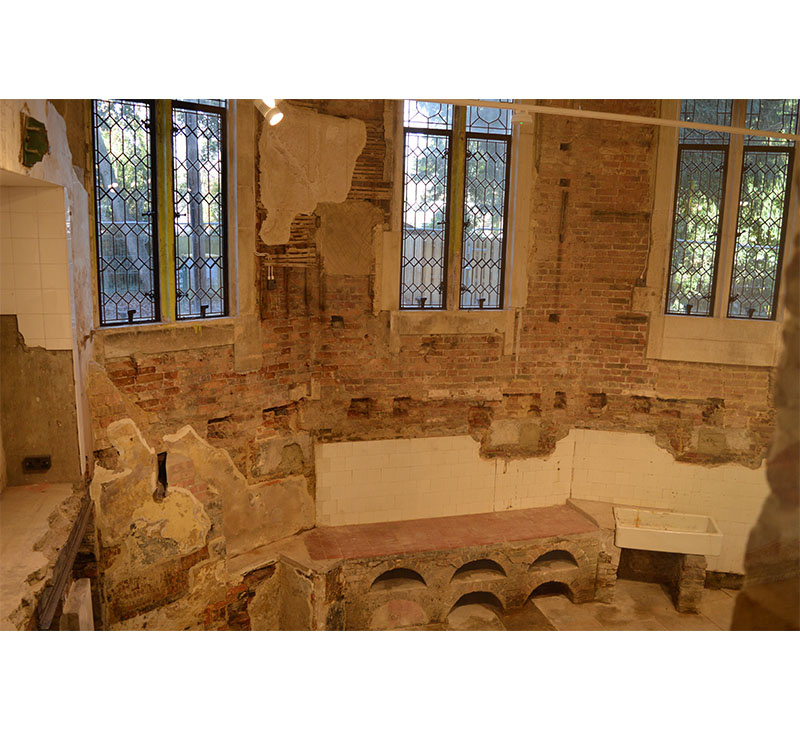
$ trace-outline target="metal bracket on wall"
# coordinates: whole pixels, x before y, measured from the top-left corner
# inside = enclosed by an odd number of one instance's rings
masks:
[[[66,542],[58,554],[53,572],[52,582],[44,589],[37,607],[37,625],[39,630],[48,630],[54,618],[59,602],[63,596],[77,553],[86,531],[93,508],[93,502],[87,494],[83,499],[79,512]]]

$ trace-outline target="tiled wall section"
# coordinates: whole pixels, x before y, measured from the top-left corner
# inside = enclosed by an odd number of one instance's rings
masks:
[[[38,346],[56,350],[72,349],[72,331],[70,310],[65,219],[64,190],[60,187],[0,186],[0,309],[0,314],[16,314],[19,329],[29,347]]]
[[[569,436],[576,442],[571,491],[573,498],[595,500],[712,516],[724,536],[721,556],[708,558],[708,570],[744,573],[743,559],[749,532],[756,521],[769,490],[765,468],[754,470],[738,465],[724,465],[712,467],[676,462],[670,454],[657,446],[651,435],[587,430],[572,430]]]
[[[470,436],[456,436],[321,444],[317,449],[317,511],[319,525],[336,525],[413,519],[545,506],[564,503],[568,495],[573,444],[562,441],[549,458],[520,461],[488,460],[480,458],[477,444]]]
[[[747,536],[758,515],[768,491],[764,468],[754,470],[734,465],[711,467],[676,462],[671,455],[657,446],[652,436],[641,434],[573,429],[549,458],[509,461],[480,459],[476,442],[468,436],[370,441],[323,444],[317,448],[317,512],[319,525],[336,525],[400,520],[546,506],[563,503],[569,497],[711,515],[724,535],[722,555],[708,558],[708,570],[742,573]]]

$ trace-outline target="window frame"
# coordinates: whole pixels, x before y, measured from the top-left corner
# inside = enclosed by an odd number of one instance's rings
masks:
[[[87,102],[89,106],[90,149],[89,156],[91,173],[90,210],[94,218],[92,255],[94,259],[93,274],[93,296],[96,326],[103,330],[185,324],[193,327],[199,322],[218,322],[227,320],[234,315],[235,258],[231,238],[230,221],[235,219],[235,200],[231,193],[229,176],[236,173],[236,166],[232,162],[234,144],[231,133],[234,105],[230,99],[224,99],[224,107],[184,100],[160,99],[119,99],[148,105],[150,110],[151,218],[155,318],[151,319],[121,322],[103,322],[101,314],[102,300],[101,296],[100,223],[98,206],[95,122],[95,98]],[[223,309],[222,313],[194,316],[178,316],[176,251],[175,180],[176,169],[174,157],[173,112],[175,108],[183,110],[218,113],[220,118],[222,237],[221,243],[223,295]]]
[[[791,246],[791,234],[795,194],[793,180],[797,172],[796,145],[748,145],[743,134],[728,133],[728,144],[681,143],[676,129],[674,138],[675,150],[672,194],[669,211],[670,222],[662,306],[662,312],[665,317],[762,322],[776,322],[782,319],[781,283],[787,248]],[[744,182],[744,161],[746,152],[753,150],[782,150],[788,152],[787,176],[779,253],[775,271],[775,281],[770,318],[749,318],[730,314],[730,297],[732,293],[742,186]],[[682,153],[686,150],[722,151],[725,156],[722,175],[722,187],[714,266],[708,313],[670,312],[671,273],[677,223],[676,208],[679,192]],[[746,128],[747,99],[732,99],[730,127]],[[674,117],[680,119],[682,99],[675,102]]]
[[[450,127],[424,127],[405,124],[404,106],[407,99],[398,102],[399,150],[399,206],[400,254],[398,262],[399,281],[396,309],[401,312],[497,312],[509,309],[510,248],[514,227],[512,197],[516,198],[515,155],[519,141],[519,125],[510,118],[510,130],[508,134],[468,130],[468,106],[452,105],[452,122]],[[403,240],[405,197],[406,138],[408,133],[444,136],[448,141],[445,218],[442,265],[444,272],[442,284],[442,306],[409,306],[403,305],[403,263],[404,259]],[[498,298],[498,305],[493,307],[462,306],[462,286],[464,267],[464,229],[466,209],[467,171],[467,155],[469,140],[506,141],[503,213],[503,231],[500,257],[501,267]]]

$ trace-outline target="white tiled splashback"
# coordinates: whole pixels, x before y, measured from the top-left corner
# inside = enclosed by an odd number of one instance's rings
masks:
[[[573,429],[547,458],[508,461],[480,459],[477,442],[468,436],[440,437],[321,444],[317,449],[317,516],[320,525],[353,524],[467,514],[562,504],[570,497],[704,514],[713,516],[724,535],[722,555],[708,558],[708,569],[741,573],[747,536],[768,493],[764,467],[754,470],[736,465],[709,467],[680,463],[655,444],[653,437],[643,434]]]
[[[69,296],[69,284],[64,196],[62,187],[2,187],[0,189],[0,314],[16,314],[19,329],[29,347],[38,346],[57,350],[72,349],[72,331]]]
[[[317,449],[317,511],[319,524],[334,525],[401,520],[546,506],[564,502],[569,495],[569,476],[572,454],[571,446],[561,442],[549,458],[507,462],[501,459],[485,460],[478,455],[479,444],[469,436],[454,436],[321,444]]]

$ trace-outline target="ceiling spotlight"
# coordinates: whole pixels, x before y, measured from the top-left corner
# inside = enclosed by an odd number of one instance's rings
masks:
[[[264,117],[270,126],[275,126],[284,118],[284,114],[279,110],[278,105],[279,100],[273,99],[258,99],[255,103],[257,107]]]

